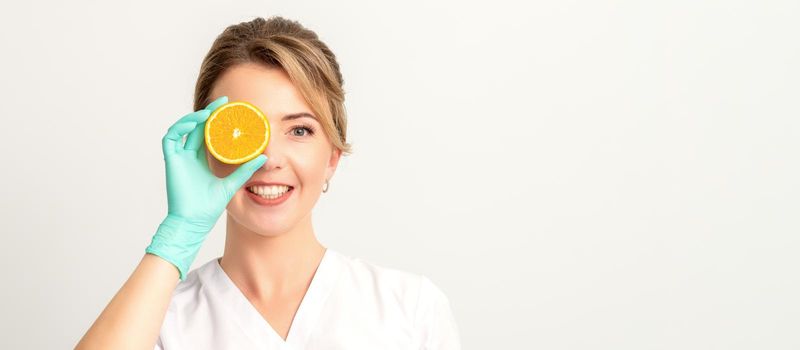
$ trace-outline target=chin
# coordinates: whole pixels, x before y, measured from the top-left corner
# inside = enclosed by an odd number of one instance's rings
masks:
[[[269,237],[274,237],[282,235],[288,232],[290,230],[285,227],[285,223],[283,224],[271,224],[268,222],[260,221],[252,224],[249,228],[252,232],[260,236]]]
[[[250,212],[245,213],[240,213],[240,215],[231,215],[232,217],[238,224],[251,232],[263,237],[273,237],[282,235],[290,230],[289,225],[285,217],[281,220],[273,220],[275,219],[266,217]]]
[[[281,232],[274,230],[264,231],[260,231],[252,230],[252,232],[258,236],[268,238],[272,238],[280,236],[286,233],[286,231],[279,231]]]

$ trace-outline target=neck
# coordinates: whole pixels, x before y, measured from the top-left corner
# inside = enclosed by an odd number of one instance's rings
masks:
[[[314,234],[310,214],[288,232],[275,236],[260,235],[244,227],[228,214],[224,255],[219,262],[223,270],[247,297],[263,300],[307,290],[326,249],[320,243]]]

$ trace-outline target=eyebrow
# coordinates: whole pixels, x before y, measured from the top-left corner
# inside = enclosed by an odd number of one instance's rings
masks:
[[[315,120],[319,123],[320,122],[318,118],[314,115],[304,112],[300,112],[302,113],[298,113],[288,114],[282,117],[281,120],[282,122],[285,121],[297,119],[302,118],[311,118]]]

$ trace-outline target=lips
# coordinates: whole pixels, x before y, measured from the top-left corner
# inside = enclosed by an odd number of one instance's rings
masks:
[[[274,199],[268,199],[261,196],[250,191],[249,189],[246,191],[247,197],[257,204],[261,206],[275,206],[279,205],[287,200],[292,196],[294,191],[292,187],[290,187],[289,190],[279,197]]]

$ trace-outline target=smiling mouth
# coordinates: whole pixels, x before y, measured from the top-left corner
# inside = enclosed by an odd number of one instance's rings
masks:
[[[256,195],[262,198],[273,200],[279,198],[293,191],[294,187],[290,186],[287,186],[283,189],[272,190],[272,191],[262,189],[261,191],[257,191],[255,186],[246,188],[247,191]]]

